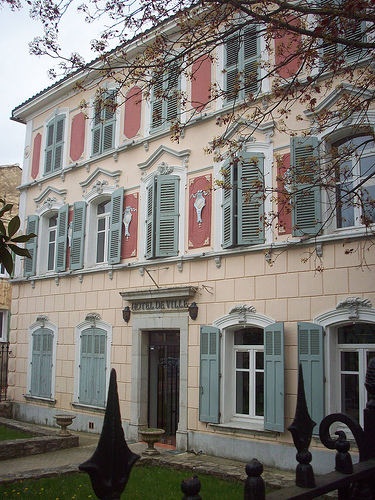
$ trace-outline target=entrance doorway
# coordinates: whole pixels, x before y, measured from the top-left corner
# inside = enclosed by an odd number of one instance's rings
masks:
[[[161,428],[165,430],[165,434],[161,442],[175,446],[176,444],[176,435],[179,419],[179,395],[180,353],[180,331],[172,331],[164,330],[149,332],[149,355],[148,386],[149,390],[148,399],[148,426],[151,428]]]

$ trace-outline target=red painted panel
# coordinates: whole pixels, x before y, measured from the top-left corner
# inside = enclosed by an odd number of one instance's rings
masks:
[[[301,64],[301,57],[292,57],[300,48],[302,38],[301,35],[288,31],[280,31],[275,34],[275,59],[276,67],[281,65],[277,71],[282,78],[289,78],[295,75]],[[290,24],[297,26],[300,26],[300,19],[289,19]]]
[[[67,251],[66,264],[66,268],[69,269],[70,261],[70,257],[71,249],[70,244],[71,240],[71,236],[72,232],[71,231],[72,227],[73,215],[73,207],[71,207],[69,208],[68,219],[68,240]]]
[[[190,180],[189,191],[189,231],[188,244],[189,248],[198,248],[211,245],[211,223],[212,201],[212,178],[210,173],[209,175],[197,177]],[[200,214],[197,208],[201,207],[204,204]]]
[[[76,115],[75,115],[72,121],[71,132],[70,153],[70,157],[72,161],[78,161],[81,157],[84,151],[85,131],[86,117],[82,112]]]
[[[40,163],[41,147],[42,136],[38,132],[34,139],[33,150],[32,163],[31,176],[34,180],[38,176]]]
[[[138,194],[124,195],[124,210],[122,232],[121,255],[123,259],[137,256],[137,244],[138,222]]]
[[[136,86],[129,90],[126,96],[125,105],[125,111],[124,132],[125,136],[129,139],[135,137],[139,130],[141,125],[142,94],[142,92],[140,88]]]
[[[277,169],[277,179],[278,201],[278,234],[290,234],[292,231],[292,220],[291,207],[289,199],[289,195],[284,186],[284,182],[283,180],[286,172],[290,167],[290,153],[288,153],[283,155],[282,162],[279,162]]]
[[[201,112],[210,100],[211,72],[211,60],[207,55],[203,55],[194,62],[192,69],[192,73],[193,73],[191,86],[192,100],[192,106],[199,112]]]

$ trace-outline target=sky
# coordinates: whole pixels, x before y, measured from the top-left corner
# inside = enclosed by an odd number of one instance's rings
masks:
[[[36,36],[42,36],[43,32],[41,24],[29,17],[28,8],[25,7],[19,11],[12,12],[6,5],[0,8],[0,107],[0,165],[5,165],[18,163],[22,168],[25,143],[26,126],[9,119],[13,109],[31,97],[54,83],[47,75],[47,70],[57,64],[50,58],[45,56],[39,57],[30,55],[28,44]],[[66,53],[78,52],[88,61],[94,59],[94,55],[90,50],[90,40],[97,37],[100,30],[97,25],[88,25],[78,13],[68,14],[60,28],[60,44]]]

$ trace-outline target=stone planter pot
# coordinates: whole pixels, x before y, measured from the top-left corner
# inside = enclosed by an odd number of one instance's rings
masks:
[[[72,424],[73,420],[77,417],[75,415],[63,414],[58,414],[53,417],[56,421],[57,425],[61,426],[61,430],[59,434],[63,436],[68,436],[72,434],[67,430],[68,426]]]
[[[161,453],[155,449],[154,444],[159,441],[161,437],[166,431],[162,429],[152,428],[148,428],[139,431],[142,441],[146,442],[148,446],[142,453],[148,455],[158,455]]]

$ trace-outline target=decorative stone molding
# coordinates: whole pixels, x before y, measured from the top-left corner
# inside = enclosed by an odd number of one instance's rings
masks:
[[[358,312],[359,307],[369,308],[373,307],[369,299],[364,299],[357,297],[350,297],[345,299],[337,304],[336,309],[348,309],[349,313],[348,318],[351,319],[359,319],[359,310]]]
[[[36,208],[45,211],[53,209],[51,208],[56,208],[56,206],[60,206],[65,203],[67,191],[65,188],[61,190],[53,187],[54,186],[49,186],[37,197],[33,199],[36,204]]]
[[[88,176],[86,180],[79,183],[82,189],[84,194],[88,192],[89,186],[92,185],[92,191],[96,194],[100,194],[103,192],[98,193],[98,189],[104,188],[109,185],[108,181],[104,180],[99,181],[98,176],[109,178],[114,184],[113,189],[117,188],[119,183],[119,179],[122,172],[121,170],[109,171],[99,166],[94,172]]]
[[[172,150],[174,149],[162,145],[144,162],[138,164],[138,166],[143,172],[149,169],[165,154],[171,156],[177,160],[181,162],[182,167],[186,168],[189,158],[191,151],[188,149],[180,151]]]
[[[92,189],[94,191],[98,194],[102,194],[104,190],[104,186],[106,186],[108,185],[108,181],[104,180],[98,180],[93,184]]]
[[[50,320],[49,319],[48,316],[44,315],[39,315],[38,317],[37,315],[36,323],[40,324],[42,328],[44,328],[46,323]]]
[[[90,324],[91,327],[95,328],[96,326],[96,322],[101,320],[101,316],[97,313],[90,313],[86,315],[85,320],[86,321]]]
[[[221,257],[219,256],[217,257],[215,257],[214,260],[217,268],[219,269],[221,266]]]
[[[254,306],[248,306],[244,304],[240,304],[242,305],[237,305],[230,309],[229,314],[238,314],[239,316],[239,322],[241,323],[245,323],[246,321],[246,317],[247,313],[254,314],[256,313],[256,310]]]
[[[177,262],[177,267],[179,272],[181,273],[183,270],[183,262],[181,261],[179,262]]]

